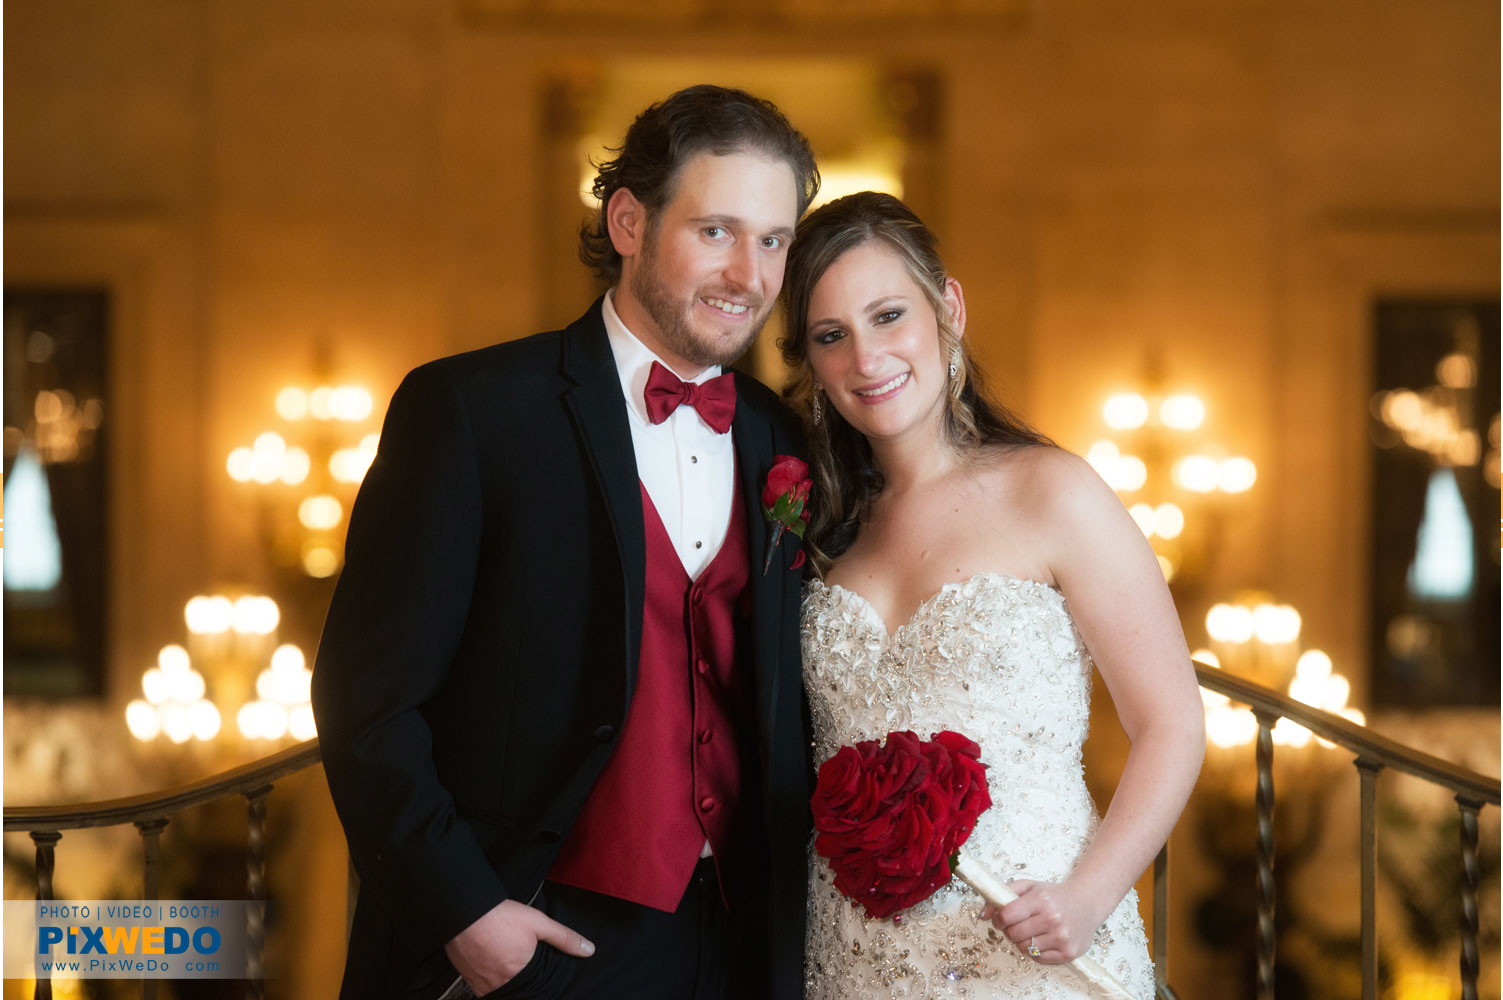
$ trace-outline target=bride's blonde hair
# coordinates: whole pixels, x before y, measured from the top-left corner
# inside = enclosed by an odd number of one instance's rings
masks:
[[[947,438],[958,449],[974,451],[987,444],[1052,445],[1050,441],[985,395],[982,376],[952,320],[944,299],[947,275],[933,232],[902,202],[888,194],[867,191],[837,199],[813,211],[800,222],[789,255],[783,288],[786,335],[779,343],[784,360],[794,373],[782,394],[804,416],[814,477],[813,511],[804,544],[819,575],[853,543],[872,500],[884,485],[865,437],[850,427],[826,401],[821,422],[813,422],[814,377],[808,362],[808,311],[815,285],[836,260],[853,249],[875,243],[896,255],[922,290],[938,321],[941,357],[957,365],[945,401],[944,427]]]

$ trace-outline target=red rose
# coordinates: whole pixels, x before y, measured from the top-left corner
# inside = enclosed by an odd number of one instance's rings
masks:
[[[790,502],[802,500],[806,502],[812,485],[812,480],[808,478],[809,469],[806,463],[794,456],[776,455],[762,492],[762,504],[768,508],[774,508],[781,497],[787,494]],[[810,516],[806,504],[799,517],[807,523]]]
[[[821,766],[811,805],[816,832],[815,850],[829,861],[837,890],[861,903],[870,917],[885,917],[925,899],[950,879],[949,859],[970,834],[977,815],[991,804],[977,745],[959,734],[943,732],[927,743],[908,730],[889,734],[884,742],[864,741],[841,749]]]

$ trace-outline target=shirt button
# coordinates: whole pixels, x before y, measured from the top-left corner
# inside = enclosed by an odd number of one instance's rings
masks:
[[[700,732],[698,739],[700,744],[708,744],[711,740],[713,735],[711,730],[705,729]]]
[[[697,541],[693,544],[696,550],[701,549],[703,544],[702,541]]]
[[[698,460],[697,456],[691,454],[690,458],[691,464],[697,464]]]
[[[716,805],[716,802],[714,798],[708,796],[701,799],[700,804],[700,809],[704,812],[712,812]]]

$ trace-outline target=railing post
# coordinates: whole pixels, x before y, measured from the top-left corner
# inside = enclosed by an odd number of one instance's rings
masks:
[[[1478,811],[1484,803],[1458,794],[1456,798],[1460,811],[1460,833],[1462,864],[1461,895],[1461,935],[1460,964],[1463,1000],[1477,1000],[1477,979],[1479,968],[1478,945],[1478,917],[1477,896],[1480,874],[1477,855],[1478,837]]]
[[[134,823],[142,838],[143,844],[143,899],[151,901],[160,900],[159,870],[160,835],[168,823],[166,817],[149,820],[138,821]],[[141,990],[142,1000],[156,1000],[157,992],[157,980],[145,977],[142,981]]]
[[[1362,1000],[1376,1000],[1378,987],[1378,944],[1376,926],[1377,823],[1376,812],[1376,781],[1384,765],[1359,756],[1354,762],[1359,771],[1361,785],[1360,794],[1361,920],[1361,942]]]
[[[1255,752],[1257,772],[1256,803],[1258,835],[1257,854],[1257,1000],[1274,1000],[1276,937],[1275,928],[1276,890],[1274,880],[1274,810],[1275,800],[1272,765],[1273,759],[1272,729],[1278,716],[1256,712],[1258,727]]]
[[[35,844],[35,861],[37,893],[35,898],[39,901],[50,901],[54,898],[53,877],[55,866],[55,845],[60,841],[62,834],[56,831],[31,831],[29,835]],[[34,991],[34,1000],[52,1000],[52,991],[50,977],[44,978],[39,976],[36,981]]]
[[[247,1000],[264,1000],[263,957],[265,937],[266,863],[265,829],[266,798],[272,790],[271,784],[244,793],[248,804],[247,855],[247,886],[250,902],[247,913],[247,947],[246,994]]]

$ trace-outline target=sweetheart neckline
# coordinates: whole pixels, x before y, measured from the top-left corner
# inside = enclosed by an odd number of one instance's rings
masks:
[[[916,608],[896,630],[892,630],[872,603],[858,591],[836,584],[829,584],[817,579],[811,582],[830,592],[839,591],[858,600],[861,606],[867,610],[883,632],[890,645],[896,642],[898,633],[911,626],[927,607],[953,589],[962,589],[984,578],[1016,583],[1031,588],[1042,589],[1063,599],[1063,594],[1057,587],[1031,578],[992,571],[980,571],[963,580],[945,583],[936,591],[922,600]]]

